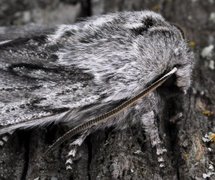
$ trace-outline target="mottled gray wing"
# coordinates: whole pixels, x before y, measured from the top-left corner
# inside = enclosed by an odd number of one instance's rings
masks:
[[[103,113],[118,104],[118,101],[113,101],[110,103],[104,103],[101,108],[101,103],[103,99],[107,98],[107,94],[103,89],[102,85],[95,85],[93,73],[87,73],[82,69],[74,65],[70,66],[66,64],[58,63],[58,55],[56,53],[62,46],[62,44],[58,43],[53,44],[48,42],[48,36],[52,34],[51,28],[46,31],[38,30],[37,36],[30,33],[26,35],[28,36],[15,39],[13,31],[8,32],[4,31],[4,39],[1,33],[0,53],[0,107],[1,111],[0,124],[2,127],[0,130],[0,134],[4,134],[10,130],[21,128],[47,125],[55,121],[61,121],[65,114],[70,110],[71,118],[74,111],[74,116],[79,111],[88,109],[93,107],[94,111],[89,116],[93,117],[93,113]],[[100,107],[98,111],[96,105]],[[79,122],[74,123],[76,126]],[[18,32],[16,28],[14,32]],[[12,33],[11,40],[9,40]]]

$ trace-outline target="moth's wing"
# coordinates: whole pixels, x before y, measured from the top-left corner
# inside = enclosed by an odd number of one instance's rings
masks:
[[[59,60],[60,56],[59,50],[67,48],[67,41],[61,42],[57,39],[59,34],[56,32],[44,32],[37,35],[32,35],[11,40],[0,44],[0,79],[1,83],[0,88],[0,110],[1,108],[0,124],[2,127],[0,130],[0,134],[4,133],[8,130],[19,128],[41,126],[55,122],[63,121],[62,115],[67,112],[76,112],[77,108],[79,113],[81,113],[80,109],[84,107],[92,105],[94,110],[98,109],[93,105],[98,105],[102,114],[108,109],[99,106],[108,104],[110,109],[116,104],[114,99],[107,100],[112,93],[113,95],[115,90],[112,85],[113,84],[104,81],[104,83],[97,83],[95,80],[94,68],[93,66],[96,62],[85,67],[76,66],[77,60],[83,61],[82,65],[87,62],[84,58],[88,58],[85,56],[79,59],[77,56],[81,56],[81,53],[75,54],[79,47],[75,39],[76,35],[74,34],[74,40],[71,38],[69,49],[74,54],[68,54],[68,59],[64,60],[63,62]],[[121,99],[125,99],[124,96],[117,98],[116,102]],[[89,63],[92,63],[91,59],[89,57]],[[96,72],[99,77],[99,71],[96,71]],[[69,27],[71,30],[74,26]],[[113,72],[117,73],[114,68]],[[76,57],[76,61],[72,58]],[[72,113],[71,117],[76,113]],[[106,62],[108,61],[103,57]],[[62,27],[67,28],[67,26]],[[92,117],[96,115],[95,113]]]

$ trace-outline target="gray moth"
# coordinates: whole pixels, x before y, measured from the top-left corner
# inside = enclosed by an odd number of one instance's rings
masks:
[[[0,48],[0,75],[1,85],[0,106],[1,110],[0,123],[0,136],[2,137],[0,145],[6,141],[5,134],[11,134],[17,130],[23,130],[31,128],[48,127],[49,125],[58,124],[72,129],[117,107],[121,104],[132,98],[157,79],[177,66],[177,71],[175,71],[175,81],[170,85],[175,86],[186,93],[191,84],[191,76],[194,64],[194,55],[190,50],[180,28],[167,22],[161,15],[150,11],[139,11],[137,12],[126,12],[114,13],[90,18],[72,25],[61,25],[41,31],[28,34],[18,38],[1,37]],[[84,130],[79,132],[80,136],[70,143],[71,149],[67,163],[67,169],[71,168],[72,160],[75,156],[78,148],[84,141],[87,136],[98,129],[103,129],[109,127],[113,127],[118,130],[126,129],[129,124],[142,123],[152,142],[153,146],[156,146],[158,155],[162,154],[165,150],[160,147],[160,141],[157,128],[154,125],[155,114],[158,113],[158,106],[161,95],[155,90],[142,99],[136,101],[132,107],[123,109],[123,111],[112,117],[103,123]],[[128,116],[132,113],[132,122],[128,122]]]

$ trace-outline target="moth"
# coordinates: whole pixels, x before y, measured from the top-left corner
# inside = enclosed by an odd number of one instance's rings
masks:
[[[162,98],[156,88],[174,74],[175,80],[171,86],[176,86],[185,92],[190,88],[192,71],[194,64],[194,55],[190,50],[180,28],[167,22],[162,16],[151,11],[138,11],[136,12],[126,12],[114,13],[91,18],[73,25],[61,25],[49,29],[27,34],[19,38],[10,39],[1,37],[0,48],[0,74],[1,85],[0,106],[1,110],[0,123],[0,135],[1,139],[0,145],[7,141],[7,134],[11,134],[15,131],[33,128],[48,127],[54,124],[59,124],[70,129],[64,136],[56,141],[46,153],[50,151],[59,144],[77,134],[80,135],[69,144],[71,149],[68,153],[67,169],[71,169],[72,163],[77,151],[87,136],[99,129],[113,127],[117,130],[127,129],[129,125],[141,122],[150,138],[153,146],[157,147],[157,155],[161,155],[166,150],[161,148],[158,130],[154,123],[158,110],[159,99]],[[128,122],[128,117],[132,112],[132,122]],[[138,97],[142,93],[146,93],[144,98]]]

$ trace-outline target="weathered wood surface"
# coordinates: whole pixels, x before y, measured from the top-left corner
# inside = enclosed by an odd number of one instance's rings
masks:
[[[54,140],[60,135],[62,135],[65,130],[59,127],[54,127],[50,129],[40,129],[32,131],[15,133],[9,142],[0,152],[0,179],[33,179],[39,176],[44,179],[111,179],[200,179],[214,172],[212,168],[215,164],[215,160],[214,156],[215,146],[212,142],[206,143],[201,139],[210,132],[215,132],[215,110],[214,106],[215,102],[215,75],[214,70],[215,48],[210,51],[205,51],[205,47],[215,47],[215,2],[213,1],[187,1],[183,0],[169,1],[165,0],[161,1],[142,1],[138,0],[132,1],[118,1],[92,0],[87,15],[90,15],[125,10],[132,10],[151,9],[159,12],[170,21],[178,24],[184,28],[187,33],[188,38],[196,54],[196,65],[193,76],[193,83],[192,87],[186,96],[177,98],[183,103],[183,107],[176,106],[171,98],[164,104],[164,109],[160,115],[162,117],[158,123],[160,128],[160,135],[163,139],[168,152],[165,158],[166,164],[166,168],[160,168],[157,159],[155,151],[151,146],[150,142],[146,139],[143,128],[137,127],[133,127],[122,132],[113,132],[110,129],[104,132],[97,132],[89,137],[81,148],[82,158],[75,163],[73,172],[66,172],[64,164],[67,145],[65,144],[46,161],[40,159],[41,155]],[[8,99],[3,92],[4,85],[11,85],[4,92],[10,94],[14,98],[24,90],[15,88],[21,82],[19,77],[13,75],[8,71],[1,71],[1,101]],[[17,18],[20,21],[13,21],[14,12],[19,11],[21,15],[24,11],[28,11],[32,18],[38,19],[29,9],[28,3],[23,5],[21,10],[16,10],[16,6],[10,7],[7,2],[2,1],[6,7],[5,11],[2,10],[1,19],[1,25],[18,24],[16,23],[25,24],[21,16]],[[42,27],[26,25],[28,26],[17,28],[13,28],[9,27],[0,29],[0,40],[8,40],[7,36],[14,38],[17,36],[23,36],[33,31],[37,31]],[[171,115],[178,111],[183,111],[183,117],[179,120],[175,122],[170,122]],[[56,21],[45,21],[40,15],[38,22],[49,22],[52,26]],[[80,13],[84,7],[82,2],[75,5],[80,4]],[[32,83],[32,87],[37,85],[32,82],[21,81],[24,83]],[[5,14],[11,10],[11,17]],[[61,4],[70,1],[63,1],[61,2],[55,1]],[[58,8],[57,14],[62,12]],[[57,6],[52,6],[51,11]],[[18,86],[25,87],[22,83]],[[215,179],[214,175],[210,178]],[[13,2],[19,3],[18,0]]]

